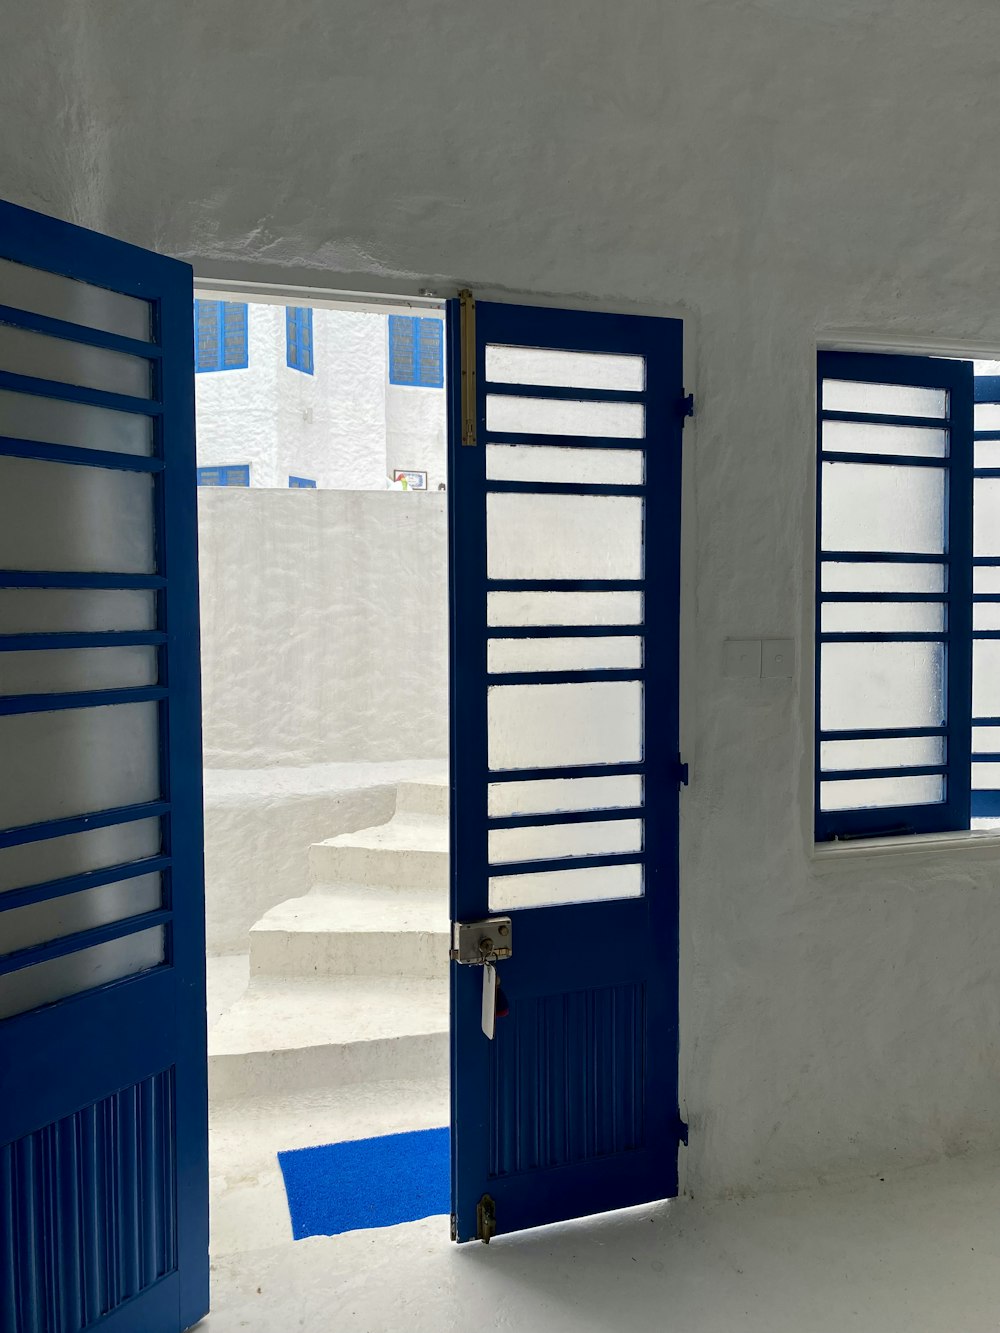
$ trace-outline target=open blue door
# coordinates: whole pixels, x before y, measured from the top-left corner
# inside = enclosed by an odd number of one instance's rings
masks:
[[[681,432],[685,414],[679,321],[473,302],[467,293],[449,308],[452,739],[452,1114],[453,1236],[461,1242],[671,1196],[677,1192],[678,890],[678,635]]]
[[[207,1115],[191,270],[183,264],[10,205],[0,205],[0,1145],[0,1330],[4,1333],[174,1333],[196,1322],[208,1309]]]

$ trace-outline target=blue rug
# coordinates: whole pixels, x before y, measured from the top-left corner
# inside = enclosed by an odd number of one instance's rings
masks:
[[[288,1201],[294,1239],[386,1226],[450,1212],[449,1129],[438,1128],[282,1152],[278,1154]]]

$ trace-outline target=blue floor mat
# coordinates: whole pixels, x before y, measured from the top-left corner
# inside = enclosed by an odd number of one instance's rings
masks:
[[[288,1201],[294,1239],[385,1226],[450,1212],[449,1128],[436,1128],[278,1153]]]

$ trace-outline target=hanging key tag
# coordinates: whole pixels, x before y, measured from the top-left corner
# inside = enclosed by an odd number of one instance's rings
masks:
[[[496,1016],[496,1006],[498,987],[498,980],[496,968],[492,962],[486,962],[483,966],[482,1017],[482,1030],[489,1040],[493,1040],[495,1034]]]

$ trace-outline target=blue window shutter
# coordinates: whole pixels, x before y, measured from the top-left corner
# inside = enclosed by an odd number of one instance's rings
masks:
[[[220,345],[219,332],[219,321],[221,302],[195,299],[194,306],[195,350],[195,372],[214,371],[220,369],[219,358]]]
[[[971,810],[973,820],[1000,818],[1000,764],[996,758],[1000,752],[1000,717],[988,715],[973,717],[972,779]],[[1000,638],[1000,631],[988,627],[999,622],[991,617],[991,612],[1000,602],[1000,557],[985,555],[974,549],[973,606],[980,628],[973,627],[973,672],[974,690],[987,686],[990,668],[988,640]],[[989,406],[1000,404],[1000,376],[977,376],[975,380],[974,479],[985,480],[999,475],[993,466],[1000,449],[999,411]],[[978,486],[984,504],[989,487]]]
[[[247,303],[222,302],[223,323],[223,369],[248,368],[248,312]]]
[[[313,313],[312,308],[286,307],[286,360],[289,367],[311,375],[314,371],[313,344]]]
[[[238,465],[224,466],[201,467],[197,468],[197,482],[198,486],[250,487],[250,465]]]
[[[389,376],[391,385],[411,386],[416,384],[418,371],[417,320],[413,317],[389,315]]]
[[[289,488],[296,489],[315,489],[317,485],[316,481],[313,479],[295,476],[289,476],[288,481]]]
[[[444,382],[443,340],[443,319],[432,317],[393,316],[389,316],[389,381],[393,385],[441,388]]]
[[[443,319],[423,317],[416,321],[418,325],[419,371],[418,383],[423,387],[442,388],[444,381],[443,346]]]
[[[248,312],[246,303],[215,301],[196,299],[195,304],[195,372],[204,372],[243,368],[248,367]]]

